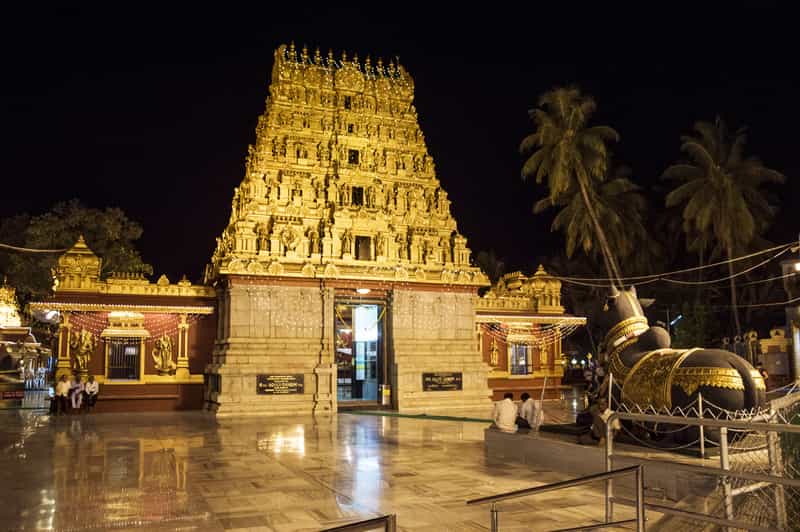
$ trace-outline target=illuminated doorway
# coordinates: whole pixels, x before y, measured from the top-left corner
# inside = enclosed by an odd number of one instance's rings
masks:
[[[337,399],[340,403],[361,404],[379,404],[381,399],[381,385],[385,384],[386,367],[385,328],[386,305],[378,301],[361,302],[344,300],[337,300],[335,304],[335,358],[337,366]]]

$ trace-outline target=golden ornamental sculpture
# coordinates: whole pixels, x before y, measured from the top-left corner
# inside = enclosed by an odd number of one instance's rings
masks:
[[[173,343],[170,337],[166,334],[156,340],[152,353],[152,355],[156,369],[159,375],[169,375],[174,374],[177,368],[177,364],[173,360]]]
[[[333,277],[337,276],[481,286],[488,285],[486,275],[470,264],[470,251],[452,216],[448,196],[436,176],[433,160],[428,152],[413,103],[414,82],[401,64],[354,57],[304,53],[291,45],[277,48],[265,111],[258,120],[255,144],[248,148],[244,178],[233,194],[229,223],[220,236],[205,275],[208,283],[222,275],[241,274],[262,276]]]
[[[497,345],[497,341],[493,337],[490,350],[490,366],[494,367],[498,366],[499,360],[499,350]]]
[[[72,362],[73,370],[78,374],[82,376],[86,376],[88,372],[88,367],[97,344],[97,340],[91,332],[83,328],[78,332],[72,331],[70,339],[70,346],[72,357]]]

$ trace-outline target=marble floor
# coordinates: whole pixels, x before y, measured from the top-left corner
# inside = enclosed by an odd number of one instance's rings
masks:
[[[0,411],[0,530],[201,530],[313,531],[393,512],[402,531],[489,530],[489,507],[465,506],[467,499],[563,480],[565,475],[548,472],[546,464],[529,468],[487,461],[483,448],[484,423],[345,414],[325,418],[220,420],[199,412],[146,414],[91,414],[54,418],[32,410]],[[499,504],[501,530],[548,530],[591,523],[602,518],[602,498],[598,488],[576,488]]]

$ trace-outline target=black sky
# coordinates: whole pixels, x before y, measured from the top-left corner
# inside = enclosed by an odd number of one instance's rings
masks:
[[[139,245],[145,259],[173,279],[184,273],[197,280],[229,215],[232,190],[241,181],[247,144],[253,142],[256,119],[263,111],[275,47],[287,41],[387,58],[398,55],[416,81],[416,108],[440,179],[453,201],[454,214],[473,251],[493,248],[516,268],[533,269],[537,260],[561,245],[561,237],[549,233],[550,216],[531,215],[531,205],[545,191],[520,181],[519,141],[532,129],[527,113],[542,92],[556,85],[575,83],[598,100],[597,122],[614,126],[622,136],[615,158],[632,166],[635,180],[646,186],[656,182],[663,169],[679,156],[679,139],[697,119],[712,120],[719,112],[730,124],[750,126],[749,150],[790,179],[781,192],[784,210],[771,237],[780,243],[797,236],[800,187],[797,182],[798,66],[794,16],[763,3],[705,5],[673,3],[613,9],[606,2],[593,9],[576,2],[551,10],[532,2],[530,9],[484,3],[482,10],[437,8],[432,3],[403,8],[317,8],[297,6],[249,8],[154,7],[11,10],[4,13],[2,107],[3,150],[0,218],[22,212],[40,213],[58,201],[79,198],[92,207],[119,206],[146,229]]]

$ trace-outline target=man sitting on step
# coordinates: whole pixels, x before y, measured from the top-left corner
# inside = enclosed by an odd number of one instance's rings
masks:
[[[516,405],[513,401],[513,393],[507,391],[504,395],[504,399],[495,403],[493,417],[494,423],[494,427],[504,432],[515,433],[517,429],[516,421],[518,413],[518,409]]]

